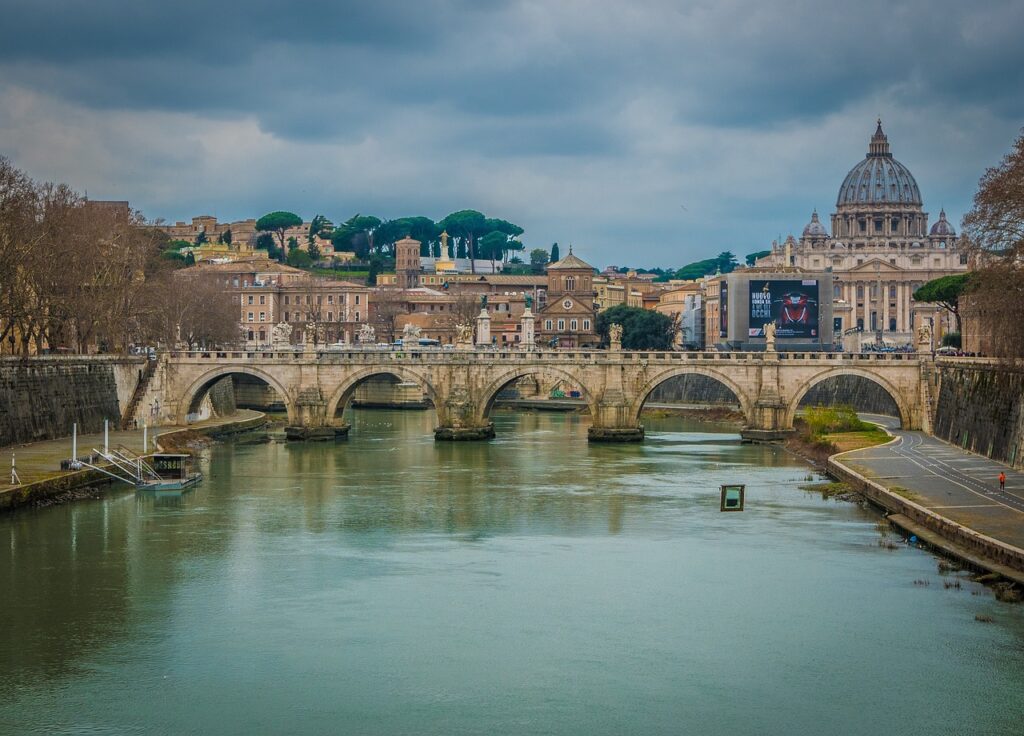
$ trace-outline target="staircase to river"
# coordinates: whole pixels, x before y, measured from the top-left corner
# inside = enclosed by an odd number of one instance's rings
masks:
[[[121,428],[123,430],[131,429],[137,408],[145,395],[157,367],[157,360],[150,359],[146,361],[146,366],[143,370],[129,402],[125,410],[122,415]]]

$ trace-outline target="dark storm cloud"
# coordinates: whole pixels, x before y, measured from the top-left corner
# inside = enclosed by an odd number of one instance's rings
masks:
[[[1024,24],[1024,3],[865,0],[859,3],[652,0],[645,2],[462,0],[276,3],[183,2],[0,0],[0,124],[6,153],[29,165],[34,157],[62,174],[42,136],[63,136],[70,157],[83,143],[70,127],[55,132],[37,124],[40,115],[123,132],[107,151],[92,148],[82,160],[109,161],[112,189],[164,214],[183,218],[197,196],[218,198],[203,208],[244,217],[307,185],[308,208],[405,209],[484,207],[514,210],[539,240],[567,239],[575,231],[609,254],[629,233],[672,262],[686,259],[668,251],[726,247],[733,241],[755,244],[802,225],[810,206],[830,207],[841,177],[863,152],[876,113],[885,116],[906,164],[935,178],[921,186],[963,209],[979,172],[1005,147],[1024,114],[1024,46],[1017,37]],[[232,182],[177,195],[118,165],[118,143],[157,172],[183,164],[231,167]],[[421,182],[449,171],[425,191]]]

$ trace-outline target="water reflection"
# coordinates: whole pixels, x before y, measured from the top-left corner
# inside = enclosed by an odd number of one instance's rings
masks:
[[[1022,679],[1022,614],[964,590],[913,587],[911,580],[935,575],[934,560],[922,552],[879,548],[874,513],[800,492],[808,469],[777,448],[741,444],[735,430],[668,418],[647,419],[648,440],[640,445],[590,445],[586,416],[495,412],[498,439],[485,443],[434,443],[433,413],[357,410],[349,440],[337,444],[235,443],[210,448],[201,462],[206,482],[178,498],[114,492],[103,499],[0,518],[0,658],[0,732],[107,731],[337,733],[341,724],[358,733],[676,733],[681,722],[701,723],[701,733],[791,733],[826,722],[828,732],[864,733],[886,726],[872,706],[898,690],[911,721],[941,734],[943,724],[968,724],[986,733],[1011,733],[1022,713],[1012,696]],[[748,512],[718,514],[718,486],[729,481],[748,484]],[[991,613],[999,625],[973,625],[975,612]],[[900,661],[898,673],[879,663]]]

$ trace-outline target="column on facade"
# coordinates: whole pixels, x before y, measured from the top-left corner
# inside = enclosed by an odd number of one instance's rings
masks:
[[[890,298],[889,300],[890,282],[883,282],[882,287],[883,292],[882,325],[882,330],[886,332],[889,328],[889,321],[890,315],[889,310]]]
[[[870,282],[861,282],[860,285],[863,292],[863,301],[862,320],[864,331],[870,330]]]
[[[901,333],[906,331],[903,326],[903,282],[896,282],[896,330]]]

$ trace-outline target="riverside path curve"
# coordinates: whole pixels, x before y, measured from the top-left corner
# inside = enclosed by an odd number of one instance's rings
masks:
[[[925,433],[897,428],[894,418],[863,414],[865,419],[883,426],[895,438],[887,444],[847,452],[830,458],[830,468],[845,468],[885,489],[896,503],[906,502],[929,512],[918,519],[948,541],[1017,570],[1019,579],[1024,580],[1024,472],[985,457],[971,453]],[[900,513],[893,521],[911,531],[921,528],[919,523],[901,524]],[[998,477],[1001,472],[1006,474],[1005,491],[999,488]],[[951,523],[931,526],[929,515]],[[952,547],[951,552],[957,554],[961,551]]]

